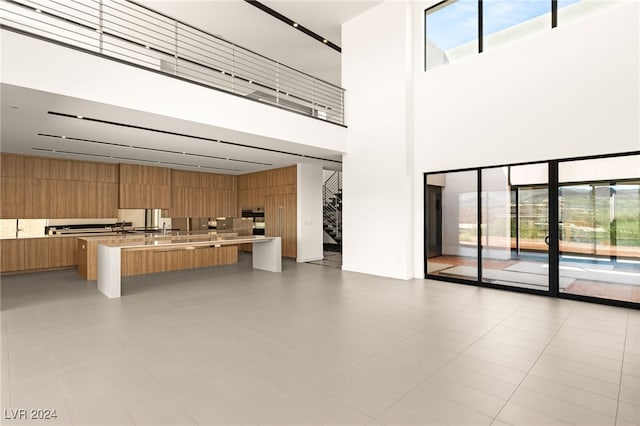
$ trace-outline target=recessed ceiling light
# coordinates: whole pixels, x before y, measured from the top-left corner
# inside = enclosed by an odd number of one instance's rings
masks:
[[[327,39],[323,39],[323,43],[328,43],[328,40]]]
[[[62,139],[66,139],[66,136],[62,135],[64,136],[61,136]]]
[[[79,118],[77,119],[83,119],[83,116],[79,115],[75,117]]]
[[[150,46],[149,45],[145,45],[145,46],[146,49],[150,49]]]
[[[39,9],[35,9],[36,14],[37,13],[41,13],[42,11]]]
[[[297,28],[299,25],[298,23],[294,23],[293,26]]]

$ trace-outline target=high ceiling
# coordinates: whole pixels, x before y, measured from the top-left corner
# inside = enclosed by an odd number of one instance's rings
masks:
[[[1,84],[1,151],[5,152],[92,161],[157,165],[180,169],[220,173],[241,174],[304,162],[320,163],[324,169],[341,170],[341,153],[196,123],[34,90]],[[268,57],[334,84],[340,85],[340,53],[242,0],[216,1],[191,1],[140,0],[139,3]],[[341,44],[341,24],[381,1],[332,1],[310,0],[285,1],[267,0],[262,3],[336,44]]]
[[[242,0],[213,1],[193,0],[143,0],[139,3],[256,52],[334,84],[340,85],[340,53]],[[303,26],[338,45],[341,45],[341,24],[381,2],[366,0],[301,0],[291,1],[269,0],[262,3]]]

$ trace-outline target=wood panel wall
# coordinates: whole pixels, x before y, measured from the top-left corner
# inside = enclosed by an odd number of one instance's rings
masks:
[[[282,255],[286,257],[297,258],[297,165],[287,167],[238,176],[238,210],[265,209],[265,235],[282,237]],[[250,247],[242,247],[246,250]]]

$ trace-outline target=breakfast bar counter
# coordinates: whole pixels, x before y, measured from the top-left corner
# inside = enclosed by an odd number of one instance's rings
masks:
[[[164,236],[160,238],[151,238],[123,240],[102,240],[97,243],[97,282],[98,290],[110,298],[121,297],[121,276],[143,274],[166,271],[237,263],[237,253],[239,244],[253,244],[253,268],[273,272],[281,272],[281,237],[252,236],[229,237],[222,234],[206,235],[174,236]]]

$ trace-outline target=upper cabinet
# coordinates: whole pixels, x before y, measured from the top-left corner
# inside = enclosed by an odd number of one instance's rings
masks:
[[[132,165],[130,164],[121,164],[119,171],[119,208],[154,208],[167,209],[171,207],[171,169],[159,167]]]
[[[118,165],[68,160],[64,160],[7,154],[0,154],[0,173],[2,177],[0,200],[0,218],[48,218],[52,219],[83,218],[117,218],[118,200]]]
[[[237,176],[172,170],[172,205],[171,216],[176,217],[208,217],[213,218],[221,216],[237,216]]]

